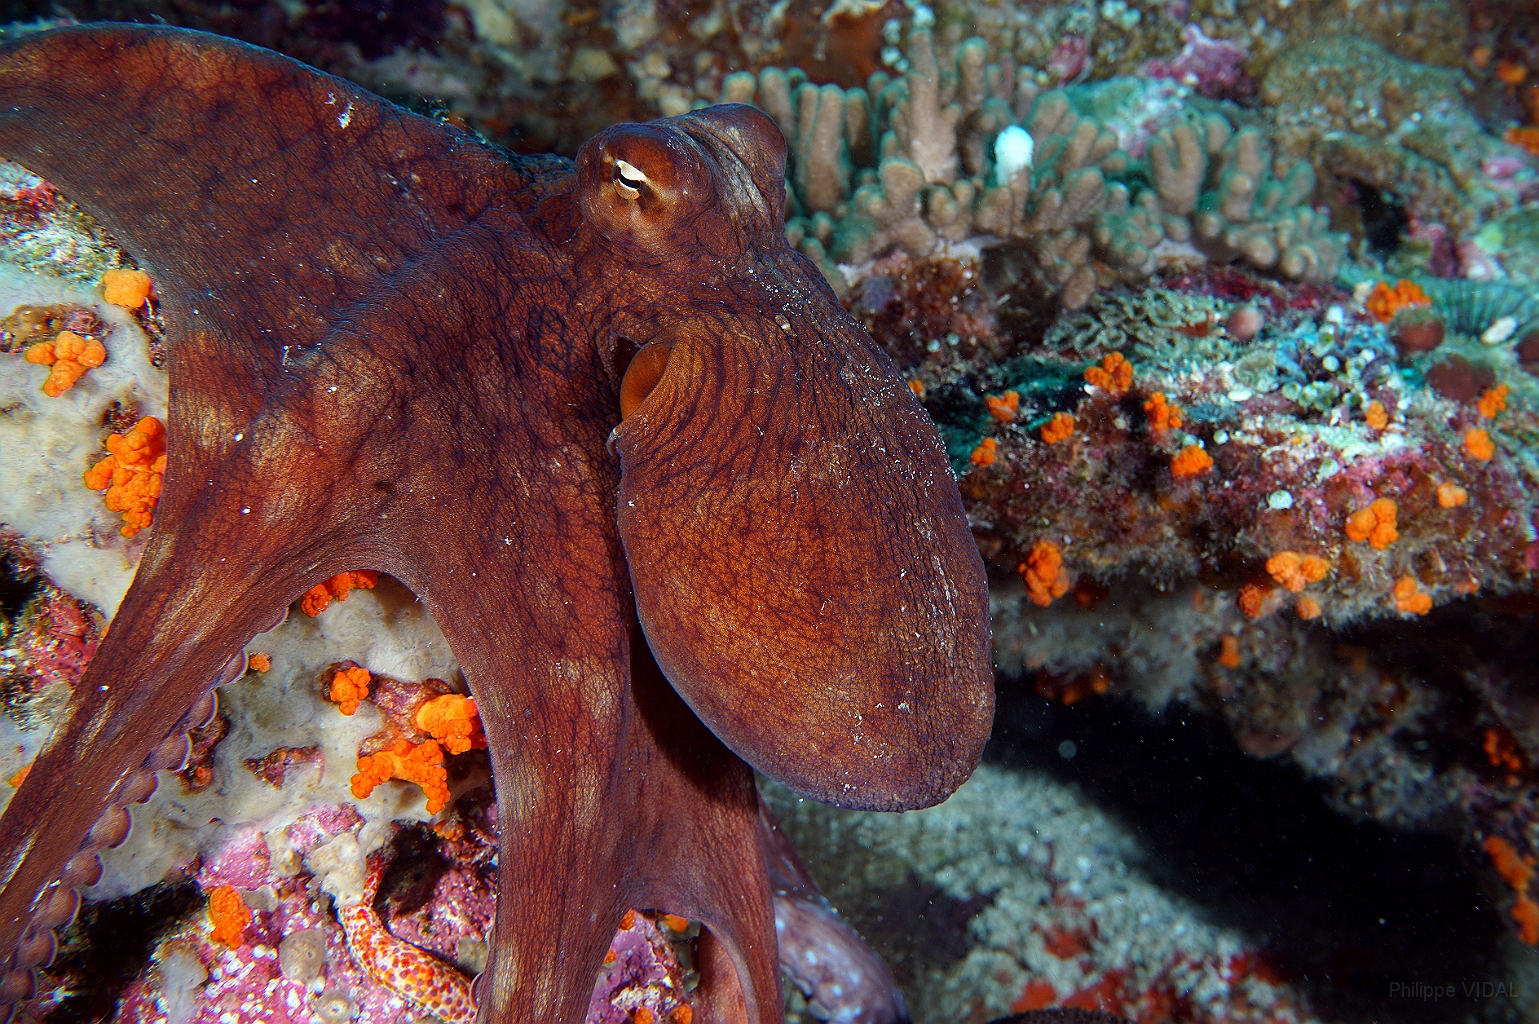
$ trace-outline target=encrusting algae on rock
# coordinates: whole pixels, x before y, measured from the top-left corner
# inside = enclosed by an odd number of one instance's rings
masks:
[[[1527,140],[1539,115],[1519,43],[1490,28],[1408,32],[1449,17],[1413,4],[1375,45],[1320,46],[1289,29],[1302,5],[1268,7],[1266,32],[1208,5],[1171,17],[1113,2],[1091,11],[1092,32],[1066,6],[948,5],[928,27],[915,7],[831,16],[797,43],[750,5],[727,2],[724,32],[666,5],[620,4],[559,22],[608,73],[606,91],[686,109],[694,97],[754,98],[788,131],[791,235],[873,330],[943,431],[992,580],[1001,680],[1061,704],[1135,698],[1157,710],[1176,702],[1225,725],[1247,753],[1300,766],[1341,812],[1403,829],[1454,827],[1485,875],[1500,874],[1506,920],[1526,943],[1539,940],[1539,905],[1532,900],[1534,734],[1525,724],[1528,689],[1494,655],[1539,570],[1532,491],[1538,339],[1516,298],[1534,291],[1517,242],[1535,203],[1533,163],[1498,140]],[[471,699],[424,686],[391,709],[370,699],[411,675],[354,646],[321,657],[301,686],[349,742],[339,755],[300,724],[231,762],[274,793],[341,766],[335,806],[258,844],[285,903],[308,905],[302,885],[284,889],[275,865],[309,878],[311,843],[387,813],[416,817],[460,884],[476,860],[448,837],[481,829],[462,794],[485,741]],[[1095,861],[1095,878],[1081,877],[1065,830],[1044,869],[1062,876],[1050,900],[993,901],[999,883],[947,877],[952,857],[919,866],[926,883],[985,905],[962,929],[983,948],[947,970],[946,997],[913,1010],[927,1024],[966,1006],[1028,1009],[1073,999],[1147,1019],[1219,1020],[1194,1010],[1216,991],[1270,993],[1232,1020],[1314,1020],[1297,993],[1252,952],[1214,958],[1200,984],[1174,967],[1169,990],[1156,990],[1141,959],[1093,976],[1088,965],[1149,937],[1149,926],[1117,922],[1123,890],[1077,908],[1082,891],[1128,866]],[[373,942],[330,955],[314,1015],[378,1023],[401,1001],[365,1002],[402,983],[390,964],[416,923],[384,909]],[[368,74],[442,84],[448,74],[495,66],[516,78],[538,28],[518,21],[519,43],[496,44],[473,4],[475,54],[513,59],[455,66],[447,36],[367,59]],[[152,281],[114,256],[80,279],[143,324],[161,312]],[[354,571],[324,582],[297,604],[294,628],[329,634],[375,595],[325,610],[375,579]],[[336,930],[333,922],[263,911],[261,884],[242,879],[255,919],[224,957],[282,945],[300,925]],[[492,136],[517,123],[469,77],[447,101]],[[883,49],[835,88],[807,40],[840,52],[867,35]],[[62,406],[81,403],[120,363],[117,336],[102,333],[106,371],[82,366]],[[1390,252],[1365,238],[1370,196],[1406,216]],[[1447,146],[1446,124],[1467,122],[1494,76],[1507,90],[1481,110],[1478,146]],[[1299,82],[1315,64],[1372,85],[1342,94]],[[1436,682],[1446,650],[1410,644],[1449,630],[1465,676]],[[1018,864],[995,865],[1007,881],[1030,869],[1042,843],[1023,830]],[[354,759],[366,793],[393,777],[419,784],[348,803]],[[88,426],[120,430],[147,410],[128,400]],[[1462,653],[1459,626],[1478,614],[1499,625]],[[673,1021],[676,1010],[640,1008],[600,1020]],[[435,890],[420,919],[464,911]],[[464,1005],[426,1000],[413,1008],[454,1021]],[[292,672],[293,654],[274,647],[272,682]],[[1059,928],[1056,914],[1093,913],[1095,927]],[[46,203],[46,187],[23,182],[16,203]],[[747,66],[722,55],[746,39],[758,48]],[[352,655],[370,663],[352,675],[326,671]],[[1214,52],[1230,61],[1224,74],[1191,62]],[[7,352],[54,342],[59,324]],[[1440,74],[1477,91],[1423,87]],[[231,978],[257,960],[212,962]],[[201,1014],[220,990],[213,980],[197,994]],[[802,60],[811,77],[765,67]],[[1353,18],[1393,20],[1357,4]],[[43,372],[22,365],[34,394]]]

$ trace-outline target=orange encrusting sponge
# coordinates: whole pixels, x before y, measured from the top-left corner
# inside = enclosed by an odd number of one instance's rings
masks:
[[[1268,573],[1278,584],[1295,594],[1302,592],[1308,584],[1323,581],[1329,570],[1330,564],[1320,556],[1308,554],[1303,555],[1290,551],[1282,551],[1269,558],[1265,566]]]
[[[41,342],[28,346],[23,356],[26,363],[52,367],[41,388],[48,397],[58,397],[73,386],[90,369],[102,365],[106,358],[106,350],[99,340],[81,336],[73,331],[63,330],[50,342]]]
[[[1531,856],[1520,856],[1510,843],[1498,836],[1487,836],[1482,844],[1498,873],[1516,893],[1516,900],[1510,914],[1518,926],[1518,936],[1529,945],[1539,944],[1539,905],[1527,893],[1534,874],[1535,857]]]
[[[1345,532],[1349,539],[1355,541],[1366,541],[1377,550],[1383,550],[1398,539],[1397,520],[1397,504],[1390,498],[1377,498],[1366,507],[1350,514],[1346,522]]]
[[[1198,476],[1207,473],[1213,466],[1213,458],[1203,449],[1195,445],[1189,445],[1181,450],[1171,462],[1171,471],[1173,479],[1180,479]]]
[[[486,749],[487,743],[474,699],[456,694],[445,694],[421,705],[413,718],[417,727],[442,743],[448,754],[460,754],[472,749]]]
[[[1074,418],[1066,412],[1058,412],[1053,415],[1049,421],[1040,428],[1039,434],[1042,441],[1050,445],[1058,443],[1066,439],[1073,434],[1076,426]]]
[[[300,611],[307,615],[314,616],[326,610],[333,600],[343,601],[352,589],[372,589],[376,586],[379,574],[377,571],[359,570],[340,573],[313,587],[302,596],[300,602]]]
[[[1183,422],[1182,410],[1177,406],[1169,403],[1163,392],[1155,392],[1143,404],[1143,408],[1148,418],[1150,429],[1156,431],[1181,428]]]
[[[1365,303],[1367,310],[1382,323],[1389,323],[1401,309],[1414,306],[1431,306],[1431,299],[1418,285],[1408,279],[1400,279],[1393,287],[1382,281],[1376,284]]]
[[[123,514],[124,524],[119,531],[123,537],[131,537],[151,525],[154,509],[160,497],[166,465],[165,427],[153,416],[141,418],[127,433],[109,436],[104,443],[110,454],[87,471],[83,478],[86,488],[95,491],[106,489],[105,504],[109,510]]]
[[[137,309],[143,306],[152,291],[152,283],[149,275],[142,271],[131,269],[114,269],[106,272],[102,277],[103,297],[107,303],[129,309]]]
[[[359,758],[356,772],[351,779],[351,793],[358,799],[368,798],[377,786],[390,779],[397,779],[419,785],[426,796],[428,813],[435,814],[448,804],[447,770],[443,767],[443,750],[437,741],[431,739],[417,746],[404,739],[398,739],[382,751]]]
[[[1113,396],[1119,396],[1127,392],[1131,386],[1133,378],[1133,370],[1131,365],[1123,355],[1114,352],[1104,357],[1100,366],[1090,366],[1084,373],[1084,378],[1089,384],[1103,389]]]
[[[1060,549],[1050,541],[1043,540],[1036,543],[1018,568],[1025,584],[1028,598],[1036,605],[1046,608],[1055,599],[1066,593],[1070,585],[1070,579],[1062,567],[1062,557]]]
[[[362,701],[368,697],[371,674],[365,668],[349,663],[335,673],[331,681],[328,696],[331,701],[339,705],[339,709],[344,716],[351,716],[356,712]]]
[[[226,885],[215,888],[209,895],[208,913],[213,925],[211,937],[215,942],[234,948],[241,945],[245,929],[250,923],[253,917],[252,911],[244,902],[240,894],[234,887]]]

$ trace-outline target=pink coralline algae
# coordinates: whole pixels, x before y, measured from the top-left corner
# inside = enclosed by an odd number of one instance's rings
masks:
[[[669,928],[666,922],[683,925],[682,918],[627,912],[605,958],[605,964],[590,1000],[586,1024],[628,1024],[647,1015],[655,1021],[687,1022],[693,1014],[686,1001],[687,979],[674,944],[687,935],[686,931]]]
[[[40,595],[23,613],[11,645],[15,651],[11,674],[28,679],[30,690],[35,691],[57,683],[73,686],[94,654],[100,638],[79,602],[62,591],[45,584]]]
[[[315,847],[340,834],[356,830],[363,825],[363,820],[354,807],[348,804],[336,805],[327,804],[317,806],[285,829],[285,836],[294,850],[301,855],[306,855]]]
[[[219,886],[232,886],[238,889],[255,889],[266,883],[271,870],[271,858],[269,848],[261,832],[253,827],[238,832],[209,859],[204,864],[197,877],[200,885],[207,892]]]
[[[1062,37],[1055,46],[1047,61],[1046,67],[1049,74],[1066,83],[1076,81],[1089,72],[1090,62],[1090,41],[1079,35],[1070,34]]]
[[[1141,70],[1146,77],[1173,79],[1193,87],[1202,95],[1213,98],[1240,98],[1254,93],[1255,84],[1242,68],[1249,55],[1245,47],[1227,40],[1208,37],[1197,24],[1188,24],[1184,29],[1185,46],[1175,58],[1168,62],[1157,59],[1147,61]]]

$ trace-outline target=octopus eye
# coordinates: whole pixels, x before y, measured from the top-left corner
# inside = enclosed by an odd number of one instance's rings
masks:
[[[623,375],[620,390],[620,409],[623,421],[650,395],[658,384],[668,364],[671,354],[671,346],[661,342],[654,342],[641,347],[631,359]]]
[[[617,190],[622,197],[631,200],[639,198],[641,189],[647,182],[646,175],[638,168],[626,161],[616,159],[615,164],[615,171],[614,180]]]

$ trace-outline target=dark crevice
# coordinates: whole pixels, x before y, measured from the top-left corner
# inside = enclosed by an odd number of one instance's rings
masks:
[[[1371,822],[1350,822],[1327,807],[1317,786],[1290,764],[1253,760],[1234,745],[1223,722],[1176,706],[1159,718],[1124,700],[1105,698],[1065,706],[1045,701],[1020,680],[1002,680],[995,732],[987,758],[998,763],[1040,770],[1083,787],[1099,805],[1124,820],[1150,854],[1144,869],[1153,881],[1201,907],[1209,921],[1253,935],[1326,1016],[1388,1020],[1463,1018],[1473,1005],[1457,998],[1432,1006],[1391,998],[1391,983],[1432,979],[1479,982],[1493,979],[1504,930],[1497,911],[1462,864],[1457,841],[1447,836],[1398,832]]]
[[[1394,193],[1360,181],[1353,181],[1357,208],[1361,217],[1365,243],[1370,253],[1382,260],[1392,255],[1406,239],[1410,229],[1410,218],[1404,203]]]
[[[119,1000],[129,984],[143,975],[159,938],[206,902],[196,882],[189,880],[176,884],[159,884],[134,895],[111,901],[84,904],[74,924],[61,934],[59,952],[49,972],[69,994],[44,1019],[44,1024],[97,1024],[114,1018]]]

